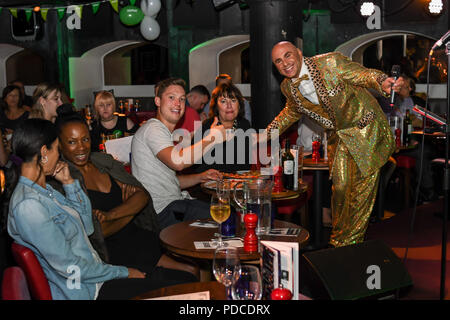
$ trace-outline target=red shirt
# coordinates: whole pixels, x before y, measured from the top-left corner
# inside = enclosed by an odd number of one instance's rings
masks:
[[[189,132],[193,132],[194,130],[194,121],[201,121],[200,116],[196,110],[191,107],[186,105],[185,108],[185,112],[183,116],[179,121],[174,129],[183,128],[189,131]]]

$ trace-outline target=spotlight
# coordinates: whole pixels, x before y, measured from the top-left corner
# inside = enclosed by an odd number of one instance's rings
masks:
[[[443,1],[441,0],[430,0],[428,4],[428,10],[431,15],[436,16],[441,14],[443,10]]]
[[[34,12],[39,12],[41,8],[39,6],[35,6],[33,9]]]
[[[367,17],[371,16],[374,12],[375,11],[375,7],[373,2],[362,2],[361,6],[360,7],[360,12],[363,17]]]

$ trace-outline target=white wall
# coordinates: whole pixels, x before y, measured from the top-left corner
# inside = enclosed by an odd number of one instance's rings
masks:
[[[154,97],[154,85],[112,86],[106,86],[104,76],[104,57],[111,52],[123,47],[141,43],[136,41],[116,41],[92,49],[85,53],[80,57],[73,57],[69,58],[70,82],[71,86],[70,91],[71,96],[75,99],[74,103],[77,108],[81,108],[88,104],[93,104],[93,91],[114,89],[115,96],[128,97]]]

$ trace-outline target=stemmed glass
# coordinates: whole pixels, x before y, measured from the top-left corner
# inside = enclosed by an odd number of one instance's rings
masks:
[[[232,285],[231,291],[233,300],[261,300],[262,296],[262,284],[261,275],[259,270],[256,266],[248,265],[242,265],[240,271],[240,276]]]
[[[221,283],[226,287],[228,299],[231,299],[231,287],[234,282],[239,278],[241,268],[239,256],[237,248],[233,247],[226,247],[222,246],[224,247],[219,247],[215,250],[213,262],[213,273],[217,281]]]
[[[218,235],[218,248],[224,245],[223,240],[222,242],[221,224],[229,218],[230,214],[230,206],[229,187],[227,190],[226,185],[222,180],[217,183],[217,188],[216,193],[211,196],[210,213],[213,220],[219,224]]]

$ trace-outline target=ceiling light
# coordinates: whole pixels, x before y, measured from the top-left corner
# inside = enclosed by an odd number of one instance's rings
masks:
[[[441,0],[430,0],[428,6],[428,10],[431,15],[439,15],[442,13],[443,9],[443,1]]]
[[[360,12],[362,16],[367,17],[371,16],[374,12],[375,11],[375,7],[373,2],[363,2],[360,7]]]

